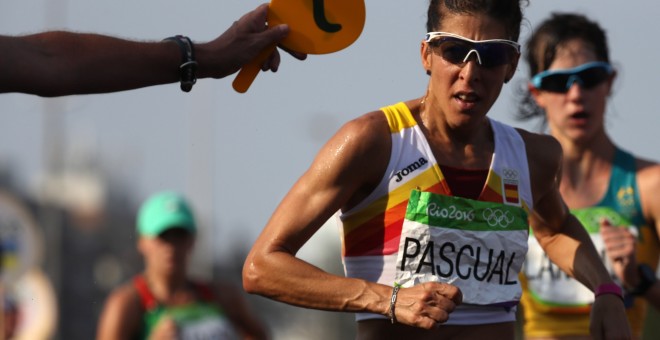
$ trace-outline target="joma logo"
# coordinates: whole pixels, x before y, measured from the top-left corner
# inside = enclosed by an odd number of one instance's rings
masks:
[[[423,157],[416,161],[410,164],[405,168],[399,171],[394,175],[398,178],[396,178],[396,182],[400,182],[403,178],[407,176],[411,173],[420,168],[428,163],[428,161]]]

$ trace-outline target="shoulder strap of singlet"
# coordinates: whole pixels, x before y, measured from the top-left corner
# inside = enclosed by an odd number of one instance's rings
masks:
[[[608,187],[605,195],[598,206],[610,206],[624,211],[628,211],[629,217],[632,223],[640,226],[645,224],[641,208],[639,193],[636,181],[636,161],[633,155],[621,149],[616,148]],[[624,209],[621,203],[626,201],[626,197],[633,201],[627,204],[628,208]]]
[[[634,157],[630,154],[618,148],[616,148],[611,170],[610,178],[605,196],[599,205],[611,205],[615,206],[618,205],[617,199],[617,195],[620,189],[626,187],[631,187],[636,194],[636,184],[635,175],[636,173]]]
[[[495,142],[494,159],[491,168],[497,175],[501,177],[501,181],[496,182],[494,190],[500,194],[503,204],[510,205],[519,206],[528,211],[533,210],[533,196],[531,190],[531,183],[525,142],[520,134],[514,127],[500,122],[494,119],[490,118],[489,119],[494,135]]]
[[[621,175],[632,174],[634,175],[637,170],[636,162],[635,161],[635,157],[630,153],[618,148],[617,147],[614,156],[614,167],[612,170],[612,175],[617,175],[617,177]]]
[[[158,304],[157,301],[151,292],[145,279],[143,275],[136,275],[133,279],[133,283],[139,295],[141,304],[144,308],[147,311],[151,310],[157,307]]]
[[[636,169],[636,164],[635,159],[633,155],[623,150],[616,148],[611,175],[610,182],[610,186],[620,186],[620,184],[629,185],[633,185],[636,187],[635,179]]]
[[[385,115],[388,121],[390,128],[391,132],[397,132],[403,129],[411,127],[417,125],[417,124],[412,115],[412,114],[404,102],[399,102],[399,103],[382,108],[381,109]]]

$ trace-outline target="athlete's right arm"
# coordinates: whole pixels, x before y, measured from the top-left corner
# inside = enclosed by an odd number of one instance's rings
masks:
[[[97,340],[117,340],[130,339],[134,338],[139,331],[142,320],[142,310],[137,293],[131,285],[124,285],[117,289],[108,297],[101,315],[99,321],[97,332]]]
[[[243,271],[243,284],[247,292],[259,294],[285,303],[315,309],[351,312],[368,312],[385,315],[389,313],[392,287],[354,278],[347,278],[330,274],[296,257],[296,253],[319,228],[339,209],[354,206],[372,190],[384,174],[390,157],[391,139],[387,123],[381,112],[373,112],[346,124],[322,149],[306,173],[299,179],[280,204],[256,241],[246,260]],[[456,287],[436,282],[400,290],[395,310],[399,322],[425,328],[433,328],[436,323],[445,321],[457,302],[460,293]]]

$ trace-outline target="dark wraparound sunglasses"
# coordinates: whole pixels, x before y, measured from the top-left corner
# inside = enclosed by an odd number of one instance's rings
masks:
[[[614,71],[612,66],[605,62],[590,62],[571,69],[547,70],[535,75],[531,80],[532,85],[537,89],[551,92],[562,93],[566,93],[575,82],[584,89],[590,89],[600,84],[608,79]]]
[[[488,68],[500,66],[512,62],[515,56],[520,55],[520,45],[514,41],[503,39],[475,40],[469,39],[456,34],[444,32],[428,32],[425,41],[433,47],[438,49],[441,57],[450,63],[460,65],[466,63],[474,52],[474,54],[479,65]]]

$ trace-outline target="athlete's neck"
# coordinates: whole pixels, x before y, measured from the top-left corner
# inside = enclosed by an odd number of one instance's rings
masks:
[[[601,141],[599,145],[592,145],[587,147],[579,145],[566,143],[562,144],[564,151],[564,155],[562,167],[562,178],[560,186],[560,191],[569,206],[574,207],[590,206],[598,203],[604,194],[608,184],[615,155],[616,147],[609,139]]]
[[[460,113],[456,113],[450,114],[443,111],[436,98],[430,93],[420,100],[419,105],[410,109],[429,142],[440,144],[446,149],[450,148],[456,150],[461,150],[472,147],[480,149],[493,143],[492,131],[487,116],[476,116]]]

